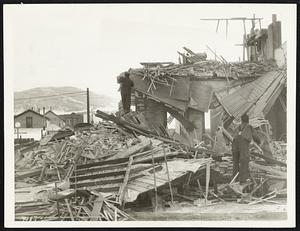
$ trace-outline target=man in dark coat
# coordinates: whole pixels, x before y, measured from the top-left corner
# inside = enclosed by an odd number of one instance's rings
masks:
[[[129,112],[130,112],[131,100],[131,90],[134,85],[133,82],[129,77],[129,73],[127,72],[125,72],[125,77],[119,80],[120,86],[121,96],[123,108],[125,114]]]
[[[244,114],[241,118],[241,125],[235,130],[232,144],[233,164],[233,177],[235,177],[237,173],[239,173],[238,178],[240,182],[241,183],[245,183],[249,178],[250,180],[249,165],[249,146],[252,139],[257,143],[259,144],[260,142],[257,131],[250,125],[249,124],[249,118],[247,114]]]

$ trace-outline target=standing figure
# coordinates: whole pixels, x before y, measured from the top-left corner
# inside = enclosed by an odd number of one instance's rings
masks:
[[[249,146],[252,139],[257,143],[259,144],[260,142],[257,131],[250,125],[249,124],[249,118],[247,114],[244,114],[241,118],[241,123],[235,131],[233,140],[232,144],[233,164],[233,176],[234,178],[237,173],[239,173],[238,177],[239,181],[241,184],[245,183],[249,178],[250,180],[249,163]]]
[[[125,72],[125,77],[120,79],[119,81],[120,85],[121,96],[123,108],[125,114],[130,112],[131,100],[131,90],[134,85],[132,80],[129,77],[129,73],[127,72]]]

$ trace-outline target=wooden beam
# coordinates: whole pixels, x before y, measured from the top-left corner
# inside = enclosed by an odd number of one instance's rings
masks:
[[[252,162],[251,163],[250,161],[249,166],[260,170],[265,171],[272,174],[282,177],[285,177],[286,179],[287,175],[286,172],[281,171],[271,168],[273,167],[268,166],[260,165],[256,163]]]
[[[206,166],[206,186],[205,199],[205,203],[207,206],[208,198],[209,187],[210,177],[210,163],[207,163]]]
[[[218,20],[217,23],[216,32],[218,32],[218,29],[220,20]]]
[[[248,21],[248,20],[252,21],[253,20],[257,21],[258,19],[258,21],[264,19],[262,18],[254,18],[238,17],[233,17],[229,18],[202,18],[199,20],[206,21],[218,21],[216,20],[220,21],[233,20],[233,21],[236,20],[243,20]]]
[[[127,186],[128,182],[131,169],[131,166],[133,162],[133,157],[131,156],[130,155],[129,160],[127,168],[124,179],[123,183],[120,188],[119,193],[119,202],[122,203],[123,203],[124,199]]]
[[[90,221],[97,221],[99,219],[100,215],[100,211],[102,207],[104,199],[102,195],[100,193],[99,196],[95,199],[93,208],[89,216],[91,217]]]

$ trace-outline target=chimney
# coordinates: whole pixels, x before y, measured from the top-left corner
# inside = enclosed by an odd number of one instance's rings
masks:
[[[43,107],[43,115],[45,115],[45,107]]]
[[[34,107],[33,107],[30,109],[34,111]]]
[[[38,108],[38,112],[40,115],[40,108]]]
[[[277,20],[277,15],[276,14],[272,14],[272,23],[275,23]]]
[[[50,111],[52,111],[52,106],[50,106]]]

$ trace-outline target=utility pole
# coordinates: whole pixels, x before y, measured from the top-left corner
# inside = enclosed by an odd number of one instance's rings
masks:
[[[226,37],[227,39],[228,29],[228,22],[231,21],[242,21],[244,29],[243,27],[244,32],[243,37],[243,44],[237,44],[237,46],[243,46],[243,61],[245,61],[245,58],[246,54],[245,49],[247,52],[247,58],[249,61],[248,49],[246,44],[247,34],[246,30],[246,26],[245,22],[247,21],[251,21],[252,22],[252,26],[251,30],[255,31],[254,30],[256,20],[257,21],[259,22],[260,28],[261,30],[261,20],[264,18],[256,18],[255,15],[254,13],[252,18],[242,17],[221,18],[204,18],[199,20],[212,21],[217,21],[216,33],[217,32],[218,32],[220,21],[225,21],[226,23]]]
[[[87,123],[90,123],[90,110],[89,95],[89,88],[87,88]]]
[[[45,134],[46,125],[45,112],[45,107],[43,107],[43,125],[42,136],[41,137],[43,138]]]

